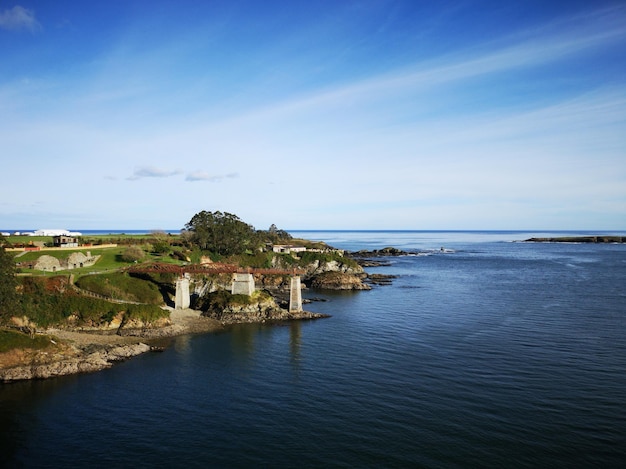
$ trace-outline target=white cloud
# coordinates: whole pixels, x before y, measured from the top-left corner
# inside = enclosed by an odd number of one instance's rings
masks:
[[[41,24],[36,20],[34,12],[18,5],[13,7],[13,8],[0,13],[0,28],[13,31],[26,30],[33,32],[36,32],[42,29]]]
[[[135,168],[135,169],[132,175],[127,178],[127,180],[137,180],[143,178],[164,178],[173,176],[181,174],[181,170],[167,170],[159,168],[148,166],[146,166]]]
[[[239,174],[235,173],[231,173],[224,175],[211,175],[204,171],[198,170],[190,173],[186,176],[185,180],[190,182],[201,181],[218,182],[226,178],[237,178]]]

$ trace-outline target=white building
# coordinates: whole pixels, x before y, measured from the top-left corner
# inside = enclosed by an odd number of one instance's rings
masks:
[[[79,232],[71,232],[67,230],[63,229],[40,229],[34,232],[34,236],[80,236],[83,234]]]
[[[307,248],[303,246],[287,245],[273,245],[273,252],[278,253],[285,253],[289,254],[293,253],[304,252],[308,249]]]

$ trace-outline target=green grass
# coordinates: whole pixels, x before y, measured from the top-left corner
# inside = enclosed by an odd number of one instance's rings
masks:
[[[321,241],[315,241],[298,238],[292,238],[287,244],[306,247],[309,249],[328,249],[329,247],[327,244]]]
[[[28,335],[20,332],[7,330],[0,330],[0,353],[6,352],[15,349],[22,349],[26,348],[38,350],[46,348],[51,345],[50,338],[51,337],[38,335],[31,339]]]
[[[113,243],[127,245],[131,245],[150,243],[154,243],[158,239],[164,239],[171,243],[180,241],[180,235],[175,235],[161,234],[157,235],[153,234],[139,234],[111,233],[113,234],[95,235],[85,235],[80,238],[81,242],[95,244],[93,245],[102,244]]]
[[[118,246],[113,248],[95,249],[90,250],[92,256],[101,256],[94,265],[70,270],[59,271],[59,273],[73,273],[77,275],[115,271],[122,268],[131,266],[136,264],[129,262],[122,261],[122,254],[128,246]],[[30,262],[35,263],[37,259],[43,255],[49,255],[58,259],[67,259],[71,253],[78,252],[84,253],[90,249],[86,248],[85,249],[50,251],[43,251],[27,252],[20,256],[16,252],[15,262]],[[146,253],[146,258],[141,262],[159,262],[180,265],[182,262],[168,255],[163,255],[151,253]],[[43,271],[21,267],[21,272],[34,275],[46,275]]]
[[[263,268],[271,268],[272,264],[272,258],[274,257],[274,253],[270,252],[264,252],[262,253],[248,254],[233,256],[228,261],[231,262],[242,267]]]
[[[22,244],[27,245],[32,242],[36,242],[39,241],[52,244],[53,242],[53,237],[49,236],[21,236],[23,235],[16,236],[12,235],[4,238],[6,243],[10,243],[12,245]]]
[[[116,273],[83,276],[77,280],[76,285],[83,289],[111,298],[150,304],[159,304],[164,301],[157,285],[150,281],[130,276],[129,274],[121,273]]]

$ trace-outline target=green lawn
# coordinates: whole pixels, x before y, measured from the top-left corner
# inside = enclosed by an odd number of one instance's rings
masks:
[[[86,267],[59,271],[53,274],[73,273],[77,276],[94,273],[98,273],[114,271],[134,264],[122,260],[122,254],[127,247],[125,246],[117,246],[117,247],[98,249],[79,249],[52,251],[42,251],[26,252],[19,256],[16,255],[22,253],[16,252],[15,262],[35,262],[41,255],[49,255],[59,259],[67,259],[70,254],[74,252],[85,252],[90,250],[92,255],[99,255],[100,257],[94,265]],[[142,262],[159,262],[180,265],[180,261],[167,255],[163,255],[146,253],[146,256]],[[26,274],[41,275],[47,274],[38,270],[21,267],[21,272]]]
[[[14,236],[13,235],[4,238],[6,242],[12,245],[24,244],[25,245],[36,242],[53,243],[53,238],[48,236]]]

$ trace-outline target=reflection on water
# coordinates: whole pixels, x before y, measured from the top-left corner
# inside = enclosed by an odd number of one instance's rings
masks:
[[[231,346],[231,351],[233,355],[243,362],[250,360],[255,361],[255,357],[258,352],[259,342],[263,347],[267,343],[276,342],[278,334],[282,336],[282,330],[287,327],[289,331],[289,342],[288,349],[291,363],[296,367],[299,362],[302,342],[302,323],[299,321],[290,321],[288,322],[278,322],[274,323],[270,322],[261,324],[242,324],[232,325],[228,330],[228,335]]]
[[[190,343],[191,336],[187,335],[183,335],[176,338],[174,342],[174,347],[177,353],[182,356],[187,355],[191,355],[192,351]]]
[[[308,309],[333,316],[327,319],[291,323],[236,325],[221,333],[173,338],[171,346],[161,354],[145,354],[103,372],[65,378],[0,386],[0,450],[6,464],[29,467],[338,467],[620,467],[626,459],[626,448],[623,444],[623,408],[626,401],[626,343],[624,327],[625,246],[577,246],[488,243],[447,255],[399,258],[377,272],[398,275],[390,285],[367,292],[309,293],[329,301],[309,304]],[[397,245],[392,238],[371,239],[376,246]],[[409,244],[412,234],[402,234],[402,241]]]
[[[292,366],[297,370],[300,359],[301,344],[302,338],[302,331],[301,324],[295,321],[290,323],[289,327],[290,329],[290,354]]]

